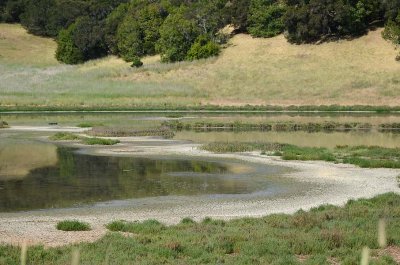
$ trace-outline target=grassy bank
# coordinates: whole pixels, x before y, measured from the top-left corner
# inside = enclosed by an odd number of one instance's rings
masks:
[[[167,227],[152,219],[142,223],[132,222],[114,222],[107,227],[114,231],[124,231],[126,234],[110,233],[98,242],[57,248],[45,249],[39,246],[29,248],[27,252],[28,264],[70,264],[71,255],[77,248],[80,252],[80,264],[231,264],[315,265],[334,264],[353,265],[360,264],[362,248],[370,247],[370,265],[395,265],[396,251],[400,252],[400,196],[396,194],[386,194],[367,200],[349,201],[343,208],[326,205],[315,208],[308,212],[300,211],[293,215],[277,214],[261,218],[244,218],[226,222],[207,218],[198,224],[186,217],[179,225]],[[0,264],[9,265],[20,264],[20,248],[1,245],[0,250]],[[378,229],[379,220],[383,225]],[[378,244],[378,237],[382,238]]]
[[[84,144],[89,145],[114,145],[120,143],[120,141],[118,140],[93,137],[82,137],[72,133],[67,133],[61,132],[55,134],[49,138],[50,140],[55,141],[77,141]]]
[[[283,36],[267,39],[254,39],[246,35],[237,35],[232,39],[228,48],[224,49],[218,58],[189,62],[162,64],[158,57],[143,58],[144,66],[140,69],[134,69],[120,59],[112,57],[91,61],[82,65],[68,66],[59,64],[53,57],[56,47],[54,41],[29,35],[18,25],[0,24],[0,84],[1,110],[115,110],[168,109],[172,110],[185,109],[216,109],[223,105],[236,110],[244,106],[307,106],[325,106],[327,107],[311,107],[311,110],[333,109],[329,106],[340,105],[353,107],[335,107],[334,110],[347,109],[363,109],[354,106],[369,106],[368,110],[379,110],[381,105],[398,109],[399,99],[400,65],[393,59],[397,53],[391,44],[382,39],[381,30],[373,31],[367,35],[354,40],[325,43],[318,45],[292,45],[286,42]],[[280,107],[260,107],[260,109],[275,109]]]
[[[374,146],[357,146],[353,147],[345,146],[337,146],[333,149],[313,147],[301,147],[287,144],[269,143],[255,143],[257,142],[239,143],[215,142],[201,146],[201,149],[209,151],[219,153],[244,152],[259,151],[263,154],[280,156],[285,160],[319,160],[340,163],[354,164],[355,165],[366,168],[400,168],[400,148],[386,148]]]

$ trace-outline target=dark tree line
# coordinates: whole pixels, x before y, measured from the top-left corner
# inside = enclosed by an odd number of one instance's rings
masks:
[[[394,0],[0,0],[0,17],[4,22],[19,22],[32,34],[56,38],[58,45],[56,58],[64,63],[73,64],[111,54],[119,56],[137,66],[142,66],[140,58],[147,55],[160,54],[163,62],[201,59],[220,54],[220,47],[229,37],[220,32],[227,25],[234,25],[234,33],[246,32],[256,37],[271,37],[284,33],[289,42],[300,44],[344,38],[353,38],[364,34],[373,27],[385,26],[383,37],[400,45],[400,0]]]

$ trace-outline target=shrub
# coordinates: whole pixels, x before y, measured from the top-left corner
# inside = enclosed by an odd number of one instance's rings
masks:
[[[8,123],[4,121],[0,121],[0,128],[8,128],[9,126],[9,124]]]
[[[183,224],[192,224],[196,223],[194,220],[188,217],[184,218],[183,218],[180,223]]]
[[[248,21],[248,31],[252,36],[257,37],[272,37],[278,35],[284,31],[284,25],[283,16],[286,10],[284,5],[278,1],[274,0],[252,0],[250,7]]]
[[[84,60],[84,55],[74,43],[73,34],[76,28],[76,24],[72,24],[71,26],[64,30],[61,30],[58,36],[57,41],[56,59],[61,62],[68,64],[78,64],[83,62]]]
[[[399,45],[400,43],[400,13],[398,17],[396,20],[396,21],[391,20],[387,23],[383,32],[382,33],[383,38],[394,43],[394,44]]]
[[[87,223],[81,222],[77,220],[66,220],[58,223],[56,227],[58,230],[65,231],[90,231],[91,229],[89,224]]]
[[[139,57],[135,56],[132,60],[131,68],[132,67],[134,67],[138,68],[142,66],[143,66],[143,62],[141,61]]]
[[[191,47],[187,54],[186,59],[192,61],[192,60],[203,59],[214,56],[217,56],[220,52],[220,46],[214,42],[208,39],[206,35],[202,35],[197,38],[195,42]]]
[[[168,16],[162,25],[160,29],[160,38],[157,44],[157,51],[160,53],[162,62],[172,62],[181,61],[185,59],[189,50],[199,34],[198,29],[194,21],[187,19],[184,15],[184,8],[180,8],[178,11]]]

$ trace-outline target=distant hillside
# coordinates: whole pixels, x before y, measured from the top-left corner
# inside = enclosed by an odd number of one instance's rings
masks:
[[[70,108],[79,107],[113,107],[118,108],[152,106],[165,106],[172,107],[203,104],[234,105],[254,104],[291,105],[387,105],[396,106],[400,105],[400,64],[394,60],[397,53],[393,45],[381,38],[381,30],[372,31],[366,36],[350,41],[329,42],[318,45],[291,45],[281,36],[268,39],[255,39],[247,35],[238,35],[232,38],[228,46],[219,57],[200,61],[169,64],[161,64],[158,56],[143,58],[144,68],[134,69],[120,59],[113,57],[91,61],[82,65],[68,66],[57,63],[53,56],[56,48],[54,41],[29,35],[18,25],[0,24],[0,102],[0,106],[18,106]]]

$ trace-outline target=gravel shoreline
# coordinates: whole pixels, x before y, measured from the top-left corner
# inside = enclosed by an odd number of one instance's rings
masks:
[[[189,217],[198,220],[208,217],[228,220],[233,218],[248,217],[259,217],[274,213],[293,213],[300,209],[306,210],[324,204],[344,205],[349,199],[368,198],[387,192],[393,192],[400,193],[396,177],[400,174],[400,169],[363,169],[352,165],[336,164],[319,161],[284,161],[276,157],[262,156],[257,153],[215,154],[204,151],[198,149],[198,144],[188,142],[169,140],[158,140],[147,137],[120,138],[121,144],[110,147],[92,147],[81,151],[99,155],[158,156],[170,156],[175,155],[195,157],[202,157],[240,160],[244,163],[248,162],[287,167],[292,169],[280,177],[293,181],[304,184],[302,189],[289,195],[281,195],[269,197],[263,197],[240,200],[234,199],[219,200],[204,196],[182,197],[168,197],[130,200],[119,202],[102,203],[95,206],[64,209],[55,209],[15,213],[0,213],[0,243],[18,245],[25,241],[29,244],[42,244],[47,247],[53,247],[82,242],[92,242],[99,239],[107,233],[104,225],[114,220],[120,220],[139,221],[149,219],[156,219],[167,224],[175,224],[185,217]],[[78,219],[89,223],[94,230],[86,232],[64,232],[56,230],[55,226],[57,222],[66,219]]]

